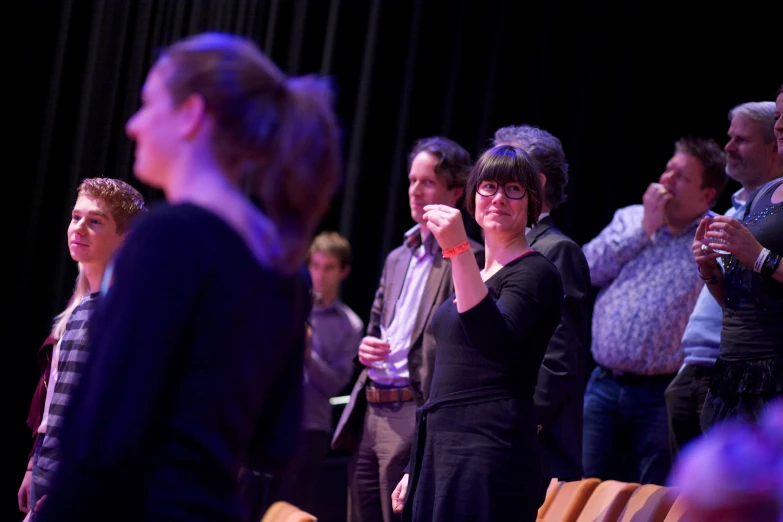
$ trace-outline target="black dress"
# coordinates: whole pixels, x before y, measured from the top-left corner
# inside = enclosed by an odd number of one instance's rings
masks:
[[[413,443],[408,491],[402,519],[420,522],[517,520],[527,522],[535,520],[537,509],[537,491],[540,481],[540,460],[533,406],[533,395],[540,366],[549,340],[561,318],[563,295],[561,279],[554,265],[538,252],[531,252],[508,264],[486,281],[490,293],[478,305],[463,313],[458,313],[453,298],[443,303],[433,315],[433,332],[437,342],[437,353],[430,398],[418,411],[416,434]]]

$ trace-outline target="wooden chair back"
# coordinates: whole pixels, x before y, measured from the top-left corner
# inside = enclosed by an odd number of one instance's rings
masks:
[[[687,511],[687,507],[685,503],[685,499],[682,497],[678,497],[672,505],[665,518],[664,517],[664,522],[682,522],[686,520]]]
[[[675,489],[653,484],[647,484],[641,486],[634,491],[620,517],[618,522],[663,522],[677,497],[678,493]]]
[[[578,481],[568,481],[561,484],[548,508],[541,518],[538,519],[539,522],[576,522],[577,518],[593,492],[601,482],[598,478],[586,478]]]
[[[613,480],[607,480],[601,482],[595,489],[579,514],[576,522],[617,522],[618,519],[633,493],[640,485],[636,483],[629,483]]]
[[[549,508],[553,501],[555,496],[563,482],[555,478],[553,478],[548,486],[544,501],[542,505],[538,508],[537,518],[541,519]]]

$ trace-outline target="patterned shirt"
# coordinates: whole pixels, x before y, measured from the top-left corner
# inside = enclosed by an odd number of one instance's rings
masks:
[[[634,205],[617,210],[611,223],[594,239],[582,247],[590,268],[592,285],[601,288],[596,300],[593,315],[591,350],[596,363],[612,370],[641,375],[675,374],[683,362],[682,336],[703,284],[698,274],[691,247],[701,215],[674,237],[666,226],[662,226],[648,239],[642,228],[644,209],[642,205]]]
[[[73,310],[68,320],[59,345],[58,368],[56,382],[50,381],[49,386],[55,386],[48,412],[48,422],[32,478],[37,498],[41,497],[49,486],[53,475],[59,463],[58,448],[63,416],[68,403],[73,392],[73,388],[77,385],[87,359],[87,329],[89,317],[94,309],[98,293],[93,293],[83,299]]]

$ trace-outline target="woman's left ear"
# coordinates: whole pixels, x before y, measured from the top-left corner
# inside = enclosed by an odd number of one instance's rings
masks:
[[[202,96],[194,93],[188,96],[180,105],[178,112],[181,133],[185,138],[190,138],[196,134],[203,121],[204,117],[206,113],[204,100]]]

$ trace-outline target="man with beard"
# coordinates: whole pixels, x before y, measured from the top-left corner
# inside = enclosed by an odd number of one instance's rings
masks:
[[[725,186],[726,182],[724,153],[713,140],[684,138],[676,142],[674,153],[657,183],[651,183],[643,196],[643,204],[619,209],[610,224],[595,238],[583,246],[590,270],[591,284],[600,289],[594,307],[591,351],[596,364],[585,391],[583,441],[584,476],[663,485],[670,468],[667,415],[664,392],[682,364],[681,337],[703,283],[694,266],[691,247],[696,229]]]
[[[683,366],[665,392],[668,414],[669,436],[673,461],[684,445],[702,434],[700,419],[709,386],[710,376],[718,355],[722,318],[722,310],[705,285],[700,294],[682,337],[682,346],[685,356]],[[727,154],[726,174],[743,186],[731,196],[732,206],[725,212],[726,216],[742,219],[746,212],[746,203],[780,176],[783,169],[782,161],[778,154],[773,127],[775,122],[775,104],[771,102],[749,102],[734,107],[729,113],[730,126],[728,132],[729,140],[724,148]]]

